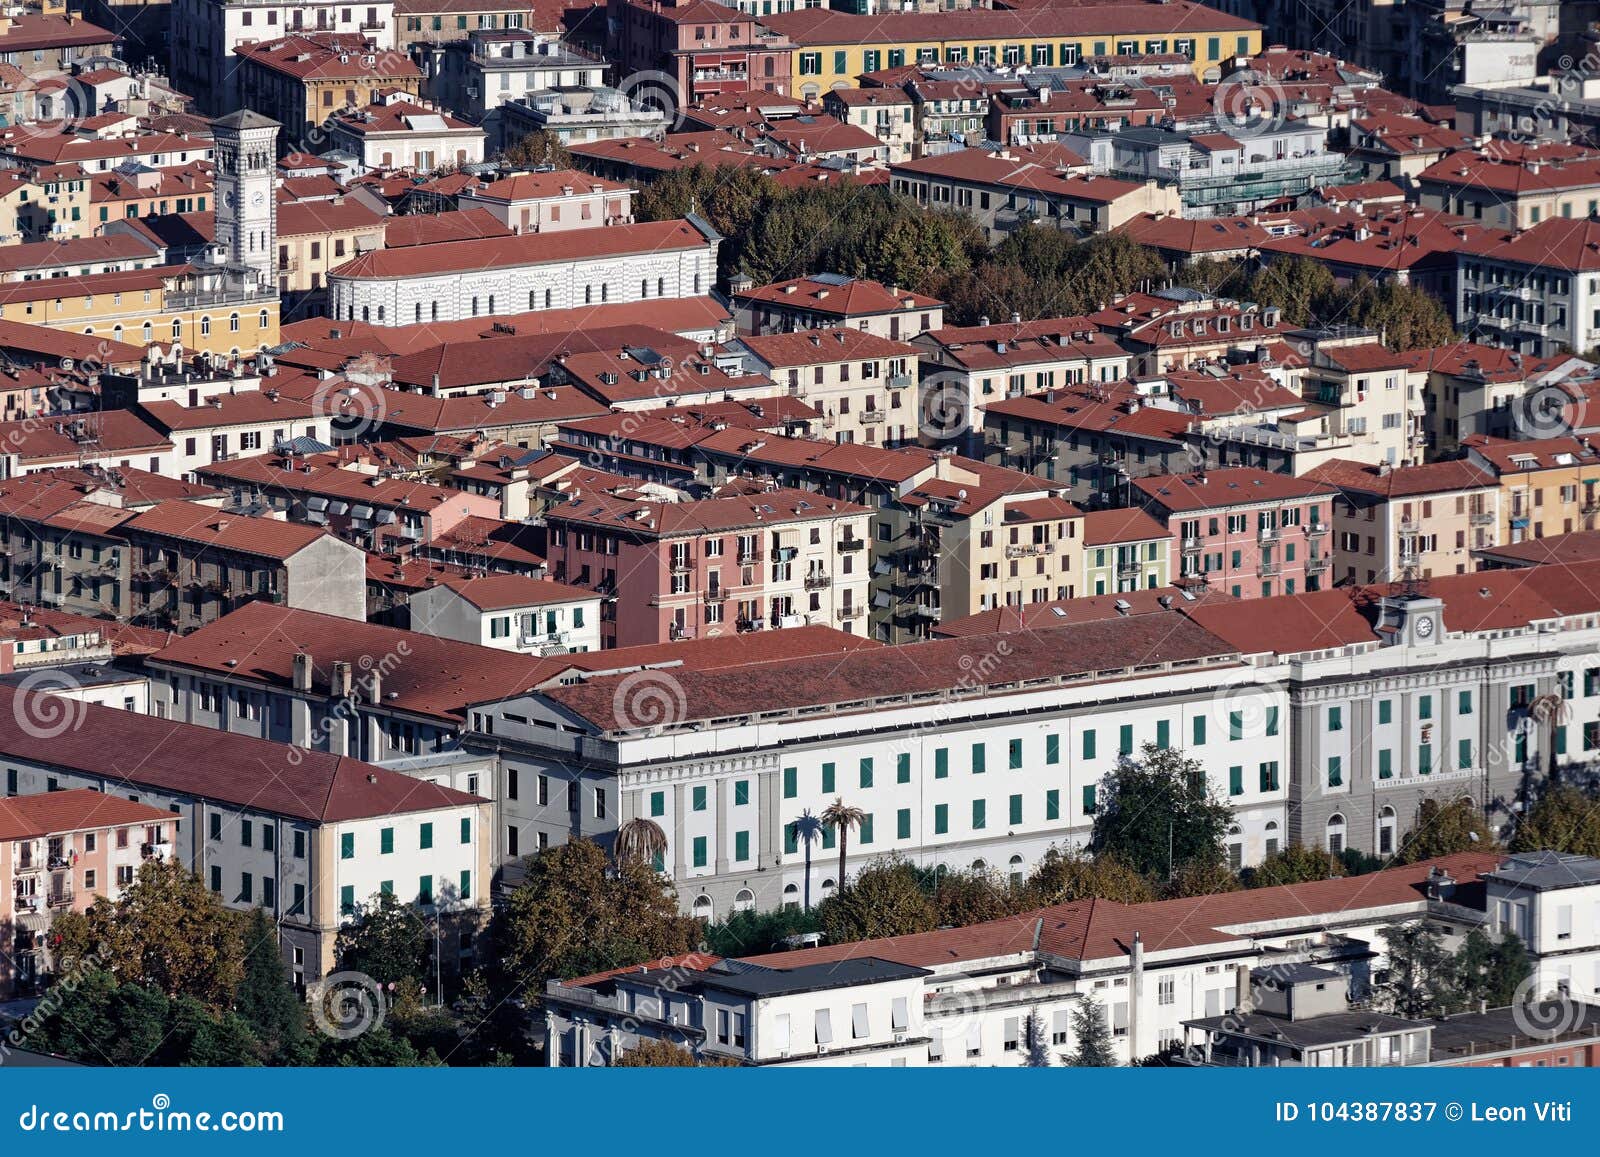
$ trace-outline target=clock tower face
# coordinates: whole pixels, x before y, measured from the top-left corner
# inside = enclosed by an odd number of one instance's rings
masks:
[[[1426,639],[1430,638],[1434,630],[1434,621],[1432,617],[1425,616],[1418,619],[1416,626],[1416,632],[1418,637],[1422,639]]]
[[[274,191],[279,124],[246,109],[217,121],[213,128],[215,145],[216,241],[226,252],[226,261],[233,267],[252,270],[260,285],[269,286],[276,280],[276,208]]]

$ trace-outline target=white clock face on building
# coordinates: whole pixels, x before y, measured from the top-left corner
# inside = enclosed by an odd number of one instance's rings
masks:
[[[1433,620],[1427,616],[1418,620],[1416,627],[1416,633],[1421,638],[1428,638],[1432,634],[1434,626]]]
[[[228,207],[232,208],[235,203],[235,197],[231,190],[225,194],[225,201]]]
[[[253,195],[251,199],[252,206],[258,207],[264,203],[265,199],[265,194],[258,190]]]

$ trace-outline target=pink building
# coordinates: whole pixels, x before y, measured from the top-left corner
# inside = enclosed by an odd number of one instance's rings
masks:
[[[864,633],[871,577],[869,508],[797,489],[777,488],[687,502],[654,502],[601,491],[575,491],[570,501],[546,512],[550,577],[607,596],[601,607],[602,647],[641,645],[759,630],[820,624],[851,633]]]
[[[624,76],[660,71],[673,79],[684,106],[704,96],[752,89],[785,95],[792,78],[792,44],[760,26],[754,16],[709,0],[685,0],[681,3],[664,3],[659,0],[609,0],[607,14],[610,37],[609,57]]]
[[[1195,583],[1213,586],[1240,599],[1318,590],[1330,585],[1332,501],[1338,490],[1325,484],[1247,467],[1234,467],[1192,474],[1165,474],[1136,479],[1132,483],[1148,511],[1172,531],[1179,562],[1178,584]]]
[[[134,879],[143,860],[171,854],[179,819],[167,811],[88,789],[76,789],[0,799],[0,927],[7,931],[8,943],[0,947],[0,996],[31,994],[50,970],[48,929],[57,911],[85,911],[100,895],[115,900]]]

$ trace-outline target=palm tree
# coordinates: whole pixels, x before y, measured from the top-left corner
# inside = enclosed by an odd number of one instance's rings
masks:
[[[1548,774],[1554,779],[1557,771],[1556,764],[1555,737],[1556,729],[1565,724],[1570,717],[1570,706],[1559,690],[1538,696],[1528,706],[1529,717],[1543,725],[1543,738]]]
[[[615,838],[614,855],[619,865],[635,859],[654,866],[658,859],[664,857],[668,844],[666,835],[660,826],[652,820],[642,817],[636,817],[620,824]]]
[[[859,827],[865,817],[865,812],[856,807],[846,804],[840,796],[826,808],[820,817],[823,824],[836,830],[839,841],[839,877],[836,891],[842,891],[845,886],[846,861],[848,840],[850,831]]]
[[[807,808],[793,824],[796,839],[804,847],[805,871],[803,894],[804,910],[809,911],[810,907],[811,881],[811,865],[812,845],[821,836],[823,823]]]

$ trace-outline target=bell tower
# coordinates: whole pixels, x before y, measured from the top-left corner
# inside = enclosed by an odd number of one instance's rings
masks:
[[[280,124],[245,108],[213,122],[215,158],[214,196],[215,240],[229,269],[243,274],[247,283],[265,289],[275,288],[277,251],[275,181],[276,145]]]

